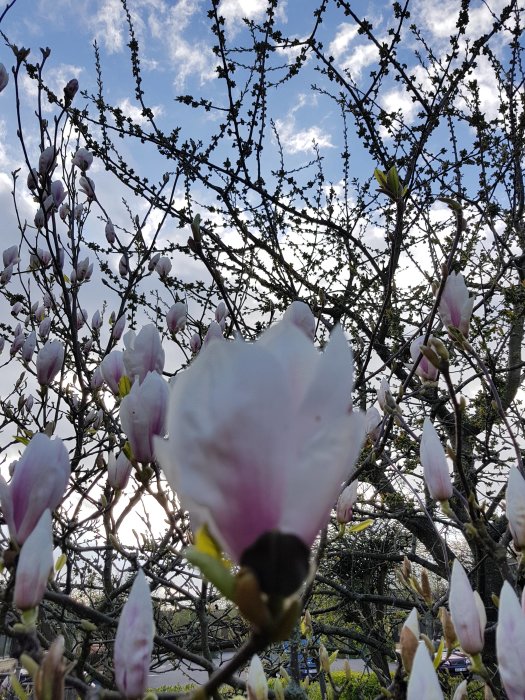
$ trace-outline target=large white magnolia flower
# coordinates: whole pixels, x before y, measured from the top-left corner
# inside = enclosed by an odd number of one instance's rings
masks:
[[[353,379],[352,355],[341,328],[335,328],[324,352],[319,353],[308,338],[291,322],[284,320],[267,330],[256,342],[213,340],[171,387],[167,424],[169,439],[155,441],[156,456],[170,484],[190,512],[194,525],[205,523],[234,561],[251,567],[257,573],[262,590],[284,594],[293,593],[307,573],[309,549],[321,528],[325,526],[344,480],[350,475],[361,448],[365,430],[365,415],[351,411],[351,394]],[[302,571],[281,585],[274,582],[276,573],[286,578],[282,571],[296,557],[303,560]]]

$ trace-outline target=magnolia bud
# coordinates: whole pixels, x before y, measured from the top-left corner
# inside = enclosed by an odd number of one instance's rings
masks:
[[[4,285],[9,283],[11,279],[13,272],[13,265],[8,265],[0,274],[0,283]]]
[[[47,386],[51,383],[62,368],[64,361],[64,347],[60,341],[56,340],[54,341],[47,341],[45,345],[38,352],[36,363],[37,378],[40,385]]]
[[[111,221],[112,220],[108,220],[105,226],[105,234],[107,242],[111,245],[115,244],[116,237],[114,227]]]
[[[115,340],[119,340],[122,336],[126,323],[126,319],[125,315],[121,315],[115,323],[112,330],[112,336]]]
[[[149,261],[148,266],[148,270],[151,271],[155,270],[156,266],[160,259],[161,255],[158,251],[157,253],[153,255]]]
[[[45,222],[46,220],[44,212],[42,208],[39,208],[36,213],[34,218],[34,222],[35,226],[39,229],[43,228],[45,226]]]
[[[95,190],[95,186],[94,181],[90,178],[86,176],[80,176],[79,182],[80,190],[87,196],[88,200],[96,199]]]
[[[200,336],[196,333],[191,336],[190,343],[189,343],[191,351],[195,354],[200,350],[202,342]]]
[[[43,177],[49,174],[52,169],[54,168],[56,160],[56,152],[54,146],[49,146],[42,152],[39,158],[39,163],[38,168],[39,174]]]
[[[69,80],[64,89],[64,98],[66,103],[66,107],[70,105],[78,90],[79,86],[78,80],[74,78],[74,79]]]
[[[168,257],[161,257],[155,267],[155,269],[161,279],[167,276],[171,270],[172,264]]]
[[[89,169],[93,161],[93,155],[86,149],[82,147],[78,149],[73,158],[73,164],[79,168],[84,172]]]
[[[121,257],[119,263],[119,273],[121,277],[126,277],[129,273],[129,259],[127,253],[124,253]]]
[[[183,329],[186,325],[187,313],[187,307],[185,302],[176,302],[167,313],[166,318],[167,325],[170,332],[174,334]]]
[[[248,700],[267,700],[268,696],[268,684],[261,661],[258,655],[254,655],[252,658],[249,669],[246,683]]]
[[[37,607],[42,600],[53,565],[53,547],[51,514],[48,508],[43,513],[35,527],[22,546],[17,567],[15,584],[14,599],[15,605],[21,610],[27,610]]]
[[[9,76],[4,64],[0,63],[0,93],[4,90],[7,85],[9,81]]]
[[[74,207],[73,215],[76,222],[80,222],[81,219],[83,214],[83,204],[82,203],[78,204]]]
[[[49,334],[50,329],[51,325],[51,317],[46,317],[39,323],[38,333],[40,337],[44,340]]]
[[[21,354],[24,361],[26,362],[30,362],[36,347],[36,332],[32,331],[27,337],[22,348]]]
[[[61,180],[56,180],[51,183],[50,189],[52,200],[53,205],[57,208],[61,205],[66,196],[66,192],[63,184]]]
[[[405,621],[401,630],[400,637],[400,653],[404,669],[408,674],[412,669],[413,662],[418,647],[420,634],[417,611],[414,607]]]
[[[342,491],[337,502],[336,511],[337,520],[341,524],[345,524],[351,521],[352,515],[353,507],[357,499],[358,480],[355,480]]]

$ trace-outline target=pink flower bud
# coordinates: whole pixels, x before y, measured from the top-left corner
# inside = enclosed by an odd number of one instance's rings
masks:
[[[468,290],[463,275],[453,272],[451,272],[447,278],[439,306],[439,314],[445,327],[453,327],[459,329],[464,336],[468,337],[469,326],[474,304],[474,298],[469,296]]]
[[[38,188],[38,183],[39,181],[38,176],[38,172],[36,168],[32,168],[27,177],[27,185],[28,189],[32,192]]]
[[[27,610],[37,607],[42,600],[53,565],[53,551],[52,522],[50,510],[46,508],[35,527],[22,546],[17,566],[14,596],[15,605],[21,610]]]
[[[167,276],[171,270],[172,264],[168,257],[161,257],[155,267],[155,269],[161,279]]]
[[[424,479],[431,497],[435,500],[440,501],[445,501],[452,497],[453,493],[453,489],[446,457],[438,435],[429,417],[425,418],[420,447],[420,458],[424,473]]]
[[[62,181],[57,180],[52,182],[50,188],[53,204],[57,209],[61,205],[65,198],[67,194],[64,188]]]
[[[64,363],[64,346],[59,340],[51,341],[48,340],[38,353],[36,363],[37,379],[40,385],[45,386],[49,386],[56,376],[61,370]]]
[[[108,463],[107,467],[108,471],[108,482],[111,487],[117,490],[123,490],[127,484],[131,473],[132,467],[131,463],[122,451],[116,459],[114,453],[110,452],[108,456]]]
[[[484,633],[486,622],[486,615],[483,603],[477,592],[473,592],[466,573],[457,559],[453,563],[449,594],[449,608],[456,634],[461,646],[465,653],[472,655],[480,653],[484,645]]]
[[[73,212],[73,215],[76,222],[80,222],[82,218],[83,214],[84,208],[82,203],[75,205]]]
[[[254,655],[251,660],[248,672],[246,685],[247,691],[247,696],[248,700],[268,700],[268,684],[261,661],[258,655]]]
[[[47,175],[52,171],[55,166],[56,162],[56,152],[54,146],[50,146],[41,153],[39,159],[39,163],[38,168],[39,174],[43,177]]]
[[[305,303],[301,301],[294,301],[287,309],[282,320],[292,323],[305,333],[306,336],[313,341],[315,336],[316,320],[309,306]]]
[[[142,328],[137,336],[134,331],[129,331],[124,338],[125,349],[123,353],[123,360],[127,375],[133,382],[137,377],[140,383],[142,382],[147,373],[151,371],[161,373],[164,367],[165,354],[162,348],[160,334],[154,324],[148,324]]]
[[[336,509],[336,516],[339,523],[344,524],[348,523],[352,518],[353,507],[357,499],[358,480],[355,480],[342,491],[338,499]]]
[[[102,327],[103,321],[102,317],[99,310],[97,310],[93,315],[91,323],[92,327],[94,330],[98,330]]]
[[[11,279],[13,272],[13,265],[8,265],[0,274],[0,284],[4,285],[9,283]]]
[[[124,331],[126,323],[126,319],[125,315],[121,315],[113,325],[111,336],[116,340],[120,340]]]
[[[383,420],[379,412],[374,405],[367,410],[366,415],[366,433],[374,443],[379,437],[381,430],[382,420]]]
[[[307,575],[310,549],[320,529],[326,525],[342,483],[352,469],[361,449],[365,427],[364,414],[347,410],[352,389],[352,355],[342,329],[336,326],[322,355],[294,324],[284,321],[268,329],[256,342],[212,342],[200,352],[170,388],[170,405],[167,425],[170,438],[155,440],[156,455],[168,481],[190,510],[190,516],[206,522],[214,536],[233,560],[251,569],[265,594],[288,596],[297,590]],[[280,552],[280,566],[274,566],[276,550]]]
[[[107,242],[111,245],[115,244],[116,239],[115,230],[111,220],[108,220],[105,226],[105,234]]]
[[[104,382],[104,378],[101,371],[100,366],[94,369],[91,379],[90,386],[93,390],[97,390],[101,387]]]
[[[42,208],[39,208],[36,213],[34,219],[34,224],[36,228],[41,229],[45,226],[46,220],[46,218],[44,212]]]
[[[76,316],[76,324],[77,330],[80,330],[84,325],[87,321],[87,310],[85,309],[77,309]]]
[[[228,310],[225,303],[222,301],[220,301],[215,311],[215,320],[220,324],[228,315]]]
[[[149,261],[148,266],[148,270],[151,271],[155,270],[156,266],[157,265],[159,261],[161,256],[160,252],[158,252],[152,256]]]
[[[40,265],[45,268],[48,267],[51,262],[52,258],[51,254],[48,249],[38,248],[37,249],[36,255]]]
[[[388,381],[384,378],[381,381],[379,390],[378,391],[377,398],[380,408],[386,413],[390,413],[399,410],[399,408],[391,392]]]
[[[31,394],[26,398],[25,403],[25,407],[27,412],[30,413],[33,407],[34,402],[34,398]]]
[[[4,64],[0,63],[0,93],[4,90],[7,85],[9,81],[9,76]]]
[[[204,346],[206,346],[213,340],[217,339],[224,340],[223,333],[221,328],[219,324],[215,321],[211,321],[204,339]]]
[[[70,105],[77,92],[79,88],[79,84],[77,78],[72,78],[74,79],[69,80],[63,90],[64,94],[64,98],[67,106]]]
[[[170,332],[174,334],[181,330],[185,327],[187,318],[187,306],[185,302],[176,302],[169,310],[166,316],[167,325]]]
[[[69,204],[65,203],[60,206],[59,213],[59,215],[62,221],[66,222],[71,214],[71,210]]]
[[[11,309],[11,313],[15,318],[22,311],[23,305],[21,301],[17,301],[12,305]]]
[[[100,365],[100,372],[104,380],[114,395],[119,395],[119,384],[121,377],[125,375],[126,373],[123,360],[123,355],[122,351],[114,350],[103,359]]]
[[[165,425],[169,392],[167,382],[156,372],[149,372],[140,385],[136,380],[130,391],[123,399],[120,406],[120,418],[122,427],[129,441],[134,459],[142,463],[148,463],[154,460],[153,443],[154,436],[163,436],[165,432]]]
[[[22,348],[21,354],[24,361],[28,363],[31,361],[34,352],[36,347],[36,332],[32,331],[27,337]]]
[[[427,648],[425,642],[420,641],[414,659],[407,689],[406,700],[444,700],[443,695],[438,678]]]
[[[506,492],[506,514],[515,547],[520,551],[525,545],[525,480],[517,468],[513,465],[509,471],[508,482]]]
[[[90,177],[86,176],[81,176],[79,179],[79,186],[81,191],[87,196],[88,200],[92,200],[96,199],[95,190],[95,186],[94,182]]]
[[[81,170],[85,172],[89,169],[93,161],[93,155],[86,149],[82,147],[78,149],[73,158],[73,164]]]
[[[193,354],[196,354],[200,349],[202,344],[200,336],[196,333],[194,333],[191,338],[190,341],[190,349]]]
[[[18,246],[14,245],[3,251],[3,263],[5,268],[11,265],[14,265],[20,261],[20,258],[18,252]]]
[[[13,478],[9,484],[0,476],[0,499],[5,520],[9,528],[11,538],[19,544],[25,542],[46,509],[54,510],[60,503],[64,494],[70,474],[70,464],[67,451],[62,441],[58,438],[51,439],[42,433],[37,433],[30,441],[16,465]]]
[[[416,374],[425,382],[434,382],[437,380],[439,372],[437,368],[423,355],[416,369]],[[423,344],[424,338],[426,336],[419,336],[410,344],[410,352],[412,360],[416,362],[420,355],[420,348]],[[430,336],[427,345],[431,345],[434,336]]]
[[[41,339],[46,339],[49,333],[51,326],[51,317],[46,317],[39,323],[38,333]]]
[[[525,616],[515,593],[510,584],[506,580],[501,590],[496,638],[496,645],[499,673],[509,700],[523,700],[525,696],[525,667],[523,663],[523,651],[525,647]]]
[[[124,277],[128,276],[129,272],[129,258],[126,252],[121,257],[119,261],[119,276]]]
[[[121,613],[116,635],[114,649],[114,663],[116,684],[121,693],[127,698],[135,700],[143,696],[148,684],[148,674],[150,665],[154,634],[153,609],[149,587],[145,576],[141,568],[138,573],[133,584],[129,597]]]

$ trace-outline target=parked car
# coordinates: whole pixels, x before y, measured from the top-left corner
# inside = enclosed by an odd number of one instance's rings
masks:
[[[470,671],[471,662],[467,656],[458,650],[459,651],[453,651],[447,659],[445,651],[443,654],[443,660],[440,666],[440,669],[445,671],[452,675],[467,675]]]

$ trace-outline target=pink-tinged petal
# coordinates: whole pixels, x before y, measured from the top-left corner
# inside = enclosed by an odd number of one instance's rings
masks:
[[[108,385],[113,394],[118,395],[119,393],[119,384],[121,377],[125,375],[126,372],[123,360],[123,351],[114,350],[103,359],[99,367],[103,378]]]
[[[125,349],[123,353],[123,362],[126,369],[127,376],[133,381],[138,377],[141,383],[148,372],[155,372],[162,373],[164,366],[165,358],[165,354],[162,348],[160,335],[158,330],[154,324],[148,324],[142,328],[140,332],[136,335],[133,331],[129,331],[124,338]]]
[[[508,482],[506,492],[506,513],[514,544],[519,549],[525,547],[525,480],[517,468],[513,466],[509,471]]]
[[[438,678],[427,648],[425,642],[420,642],[415,655],[407,689],[407,700],[443,700],[443,695]]]
[[[365,414],[355,412],[333,420],[332,424],[315,434],[303,445],[294,469],[286,469],[287,482],[285,488],[286,499],[281,520],[281,531],[297,534],[309,548],[320,530],[326,525],[341,488],[342,483],[349,476],[360,453],[365,435]]]
[[[14,596],[15,605],[22,610],[28,610],[39,605],[44,595],[50,573],[53,567],[53,546],[51,513],[47,508],[40,518],[37,524],[22,546],[17,566]]]
[[[428,416],[424,422],[423,432],[420,447],[420,458],[424,472],[424,478],[430,494],[433,499],[439,501],[445,501],[452,497],[453,491],[447,460],[440,440],[438,434]]]
[[[169,390],[166,381],[156,372],[149,372],[141,384],[136,380],[130,391],[123,399],[120,406],[120,418],[123,429],[129,441],[134,458],[139,462],[146,463],[153,461],[154,457],[153,442],[154,436],[163,436],[165,432],[166,417],[168,405]]]
[[[485,613],[481,614],[480,607],[481,599],[476,600],[466,573],[457,559],[453,563],[449,595],[449,608],[456,634],[462,648],[467,654],[474,655],[482,651],[484,644],[484,630],[486,622]]]
[[[310,308],[305,302],[299,301],[294,301],[287,309],[283,317],[283,321],[292,323],[297,327],[305,334],[307,338],[313,341],[315,336],[316,322],[315,318]]]
[[[416,369],[416,373],[423,381],[432,382],[436,381],[439,373],[437,368],[424,356],[422,356]],[[420,349],[423,344],[425,336],[419,336],[410,344],[410,352],[412,360],[416,362],[420,355]],[[427,345],[431,345],[434,336],[429,336],[427,343]]]
[[[4,478],[0,475],[0,502],[4,519],[9,529],[10,535],[12,539],[16,539],[16,529],[14,523],[13,508],[11,490]]]
[[[496,645],[499,673],[509,700],[523,700],[525,696],[525,666],[523,662],[523,654],[525,647],[525,617],[517,597],[509,582],[504,582],[500,597],[498,620],[496,632]]]
[[[31,440],[21,457],[16,466],[14,475],[9,487],[11,498],[13,524],[14,532],[10,533],[18,543],[22,544],[31,533],[45,509],[54,510],[60,503],[66,488],[70,473],[70,465],[67,451],[62,441],[58,438],[51,439],[44,434],[38,433]]]
[[[474,299],[470,297],[463,275],[451,271],[446,281],[445,286],[442,294],[439,307],[439,314],[445,326],[451,326],[457,328],[462,332],[464,336],[468,335],[469,326],[473,308]]]
[[[153,646],[154,630],[153,609],[149,587],[145,576],[141,568],[138,573],[133,584],[129,597],[122,611],[119,622],[115,639],[114,652],[114,659],[115,677],[118,688],[128,699],[135,700],[142,697],[147,687],[148,676]]]
[[[248,700],[268,700],[268,684],[261,661],[258,655],[253,655],[249,668],[247,679],[247,692]]]
[[[212,529],[234,559],[239,562],[242,552],[262,534],[278,528],[286,469],[294,456],[289,447],[289,436],[291,428],[292,400],[282,368],[272,354],[257,345],[236,341],[232,343],[213,343],[203,348],[188,370],[180,376],[172,389],[168,419],[169,443],[156,442],[156,455],[170,484],[181,494],[208,511]]]
[[[353,508],[357,498],[358,481],[356,479],[342,491],[338,499],[336,507],[336,513],[337,521],[342,524],[348,523],[352,518]]]

